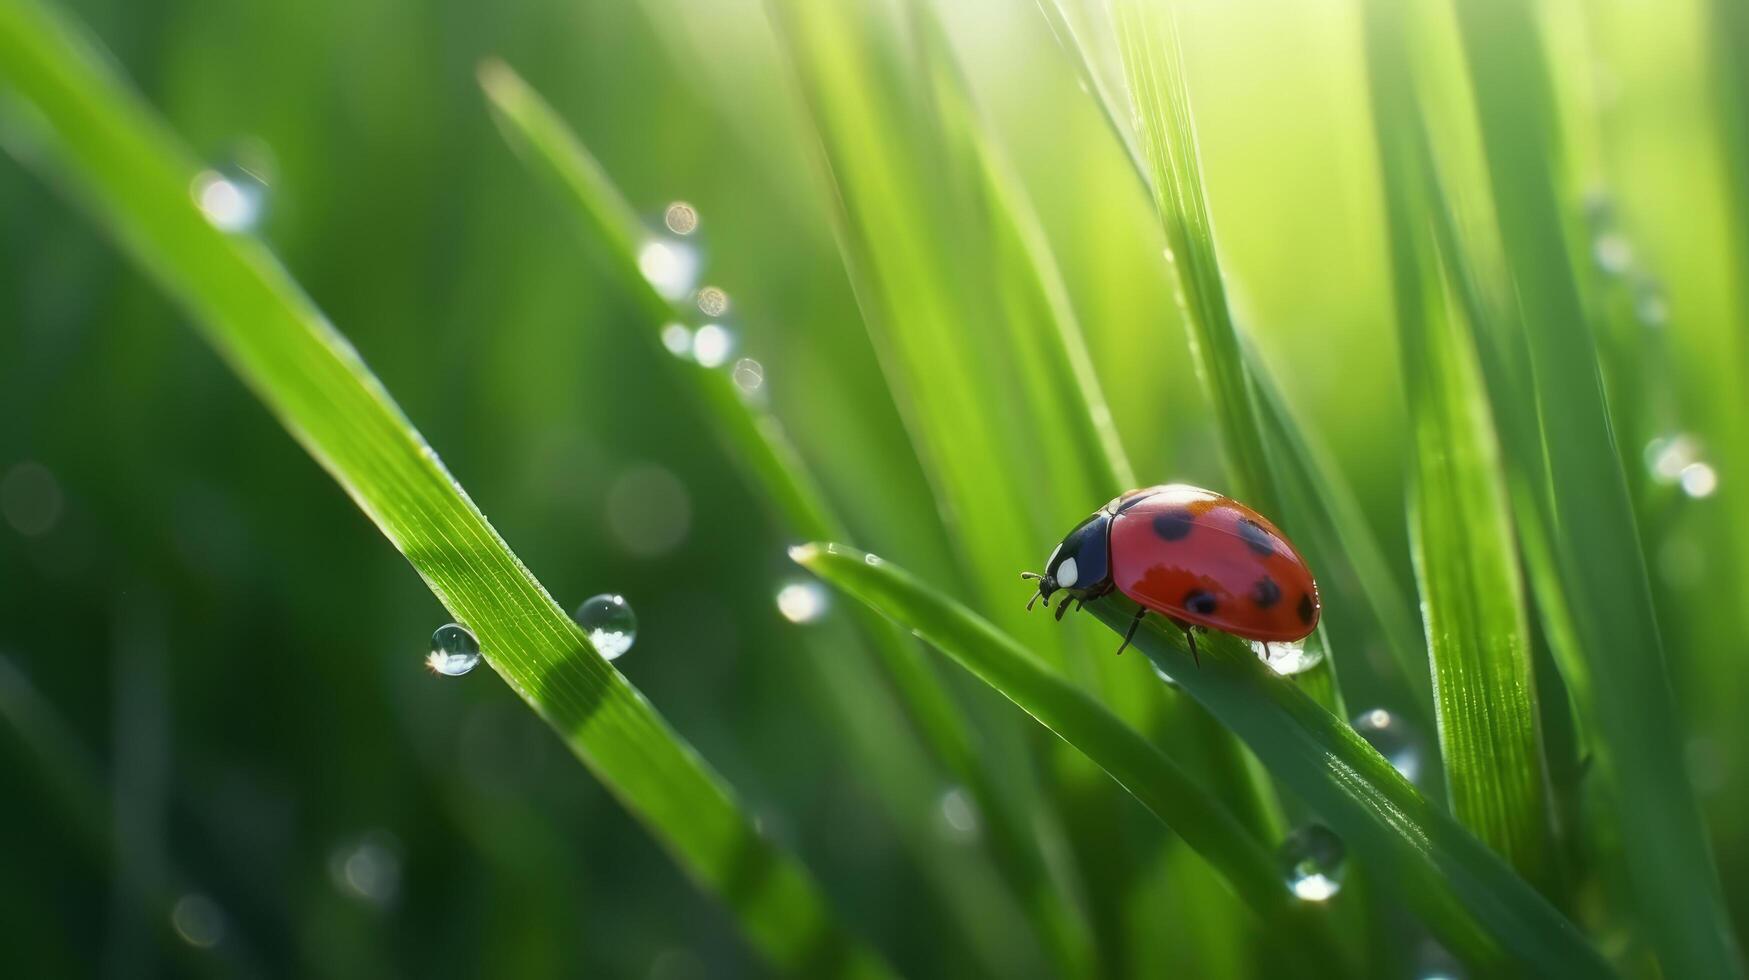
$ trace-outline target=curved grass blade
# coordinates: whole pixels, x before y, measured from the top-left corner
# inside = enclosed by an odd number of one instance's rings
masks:
[[[439,599],[478,635],[494,668],[702,886],[717,893],[734,912],[750,941],[780,970],[814,975],[885,977],[885,964],[839,926],[808,874],[790,855],[756,832],[723,783],[632,686],[591,648],[584,635],[509,550],[351,348],[260,243],[219,231],[197,210],[189,190],[198,170],[184,149],[66,21],[33,0],[0,1],[0,81],[38,115],[41,156],[30,161],[71,176],[83,199],[134,259],[192,312],[206,335],[269,408],[410,561]]]
[[[629,291],[646,321],[645,334],[657,356],[680,371],[698,396],[705,415],[787,530],[805,541],[844,538],[846,529],[774,415],[739,393],[727,373],[668,356],[660,347],[659,331],[683,314],[640,273],[637,258],[645,228],[614,182],[552,107],[503,62],[489,61],[480,66],[480,82],[502,132],[528,164],[556,190],[585,233],[603,243],[615,279]],[[994,859],[1040,929],[1059,948],[1076,945],[1074,918],[1053,892],[1045,866],[1029,839],[1034,832],[1017,824],[1013,816],[1025,809],[1002,795],[977,752],[965,717],[910,637],[882,617],[858,606],[852,613],[916,730],[937,758],[972,794],[986,825]],[[838,678],[825,678],[827,685],[837,687]]]
[[[792,558],[827,581],[918,634],[1017,705],[1103,769],[1204,857],[1265,923],[1319,964],[1316,972],[1340,973],[1341,957],[1317,908],[1297,901],[1285,885],[1273,855],[1258,843],[1236,816],[1159,749],[990,623],[890,563],[842,545],[816,544],[792,549]]]
[[[1135,132],[1119,139],[1140,139],[1148,169],[1141,177],[1152,192],[1169,245],[1168,262],[1180,284],[1180,297],[1199,373],[1207,383],[1237,494],[1273,517],[1309,544],[1308,551],[1337,589],[1361,599],[1347,605],[1368,611],[1390,651],[1407,714],[1430,721],[1429,675],[1421,638],[1380,549],[1347,490],[1296,423],[1276,385],[1233,321],[1210,223],[1173,11],[1168,6],[1137,0],[1111,0],[1113,28],[1128,87]],[[1108,120],[1120,118],[1114,109],[1105,109]],[[1084,61],[1090,54],[1083,48],[1076,52]]]
[[[1455,816],[1546,893],[1553,891],[1551,821],[1522,583],[1499,454],[1477,357],[1449,291],[1432,230],[1435,218],[1424,194],[1431,185],[1404,24],[1405,8],[1391,0],[1369,0],[1365,7],[1365,40],[1382,177],[1405,390],[1409,395],[1414,435],[1409,515],[1413,558],[1422,596],[1449,804]]]
[[[1194,662],[1179,631],[1153,617],[1136,633],[1135,645],[1246,742],[1274,775],[1317,812],[1374,874],[1370,877],[1418,914],[1444,943],[1489,976],[1526,974],[1544,977],[1608,977],[1612,972],[1580,932],[1488,849],[1424,797],[1352,729],[1314,702],[1290,679],[1274,675],[1244,642],[1211,632],[1199,639],[1200,667]],[[1130,734],[1094,704],[1052,679],[1026,652],[990,625],[891,564],[850,549],[820,546],[800,549],[799,561],[935,644],[1101,764],[1150,804],[1171,778],[1154,759],[1145,764],[1146,778],[1162,780],[1137,791],[1128,780],[1142,781]],[[1209,801],[1191,800],[1188,809],[1157,810],[1248,897],[1256,887],[1240,845],[1221,828],[1219,839],[1192,839],[1189,835],[1208,831],[1182,824],[1186,819],[1214,820]],[[1118,633],[1125,631],[1136,607],[1114,596],[1088,603],[1086,609]],[[1196,787],[1174,784],[1173,794],[1193,794]]]
[[[1548,585],[1557,587],[1589,668],[1582,709],[1600,745],[1600,770],[1620,824],[1629,874],[1641,920],[1668,976],[1744,976],[1724,912],[1718,875],[1688,772],[1671,761],[1682,758],[1682,743],[1634,515],[1599,376],[1597,350],[1577,284],[1556,191],[1556,118],[1539,26],[1531,11],[1509,0],[1473,0],[1457,6],[1460,33],[1480,122],[1483,153],[1497,209],[1506,261],[1523,319],[1523,349],[1529,357],[1517,374],[1531,380],[1536,406],[1522,402],[1509,408],[1541,420],[1541,462],[1514,461],[1516,466],[1547,473],[1542,526],[1551,530]]]
[[[1039,633],[1050,657],[1060,661],[1061,640],[1025,623],[1013,586],[1013,572],[1030,567],[1067,526],[1134,481],[1093,378],[1061,282],[1023,199],[986,136],[928,14],[909,4],[893,15],[861,4],[819,4],[779,0],[771,6],[778,33],[824,151],[823,163],[836,195],[840,248],[883,366],[978,597],[1018,633]]]

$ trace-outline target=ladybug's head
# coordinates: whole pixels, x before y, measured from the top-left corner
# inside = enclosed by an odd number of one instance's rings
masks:
[[[1038,591],[1028,603],[1028,608],[1042,598],[1048,608],[1052,595],[1061,591],[1064,595],[1057,609],[1058,620],[1067,611],[1070,600],[1090,600],[1110,589],[1109,537],[1110,515],[1103,509],[1074,527],[1047,559],[1044,573],[1023,572],[1022,578],[1038,581]]]

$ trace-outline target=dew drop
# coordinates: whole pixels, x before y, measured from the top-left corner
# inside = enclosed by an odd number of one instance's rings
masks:
[[[591,643],[604,659],[612,661],[626,653],[635,641],[637,626],[636,614],[624,597],[618,594],[608,593],[593,596],[583,602],[573,614],[573,618],[585,631]]]
[[[221,231],[239,233],[251,231],[258,225],[265,211],[267,187],[259,176],[243,168],[232,166],[219,170],[206,170],[197,175],[191,185],[191,193],[197,206],[210,223]]]
[[[1345,871],[1345,846],[1336,834],[1319,824],[1308,824],[1288,833],[1278,852],[1278,859],[1288,887],[1298,897],[1306,901],[1319,902],[1328,900],[1339,892]]]
[[[828,607],[827,593],[817,582],[799,581],[786,584],[776,593],[776,604],[781,616],[793,623],[808,623],[816,621],[824,615]]]
[[[1628,271],[1633,261],[1632,244],[1623,236],[1617,233],[1610,232],[1597,236],[1593,243],[1593,256],[1596,263],[1601,270],[1612,275],[1621,275]]]
[[[1698,456],[1698,446],[1693,437],[1680,433],[1652,439],[1644,449],[1644,460],[1653,478],[1661,483],[1672,484],[1678,483],[1685,468],[1696,461]]]
[[[732,373],[732,378],[737,387],[745,394],[754,394],[762,388],[764,380],[764,369],[762,363],[752,358],[741,358],[735,364]]]
[[[1415,954],[1413,975],[1416,980],[1462,980],[1465,976],[1461,963],[1444,947],[1436,941],[1430,938],[1421,943]]]
[[[1356,716],[1351,726],[1389,762],[1404,778],[1417,783],[1423,768],[1422,746],[1419,739],[1402,719],[1383,708],[1376,708]]]
[[[702,326],[692,335],[691,350],[693,358],[701,365],[708,368],[719,367],[726,362],[734,346],[734,336],[728,329],[719,324],[711,323]]]
[[[676,201],[669,204],[664,212],[664,223],[669,230],[675,234],[684,236],[693,234],[698,228],[700,221],[697,209],[686,201]]]
[[[719,317],[725,314],[730,308],[730,300],[728,294],[722,288],[712,285],[708,285],[699,290],[696,297],[697,308],[705,315],[711,317]]]
[[[659,238],[646,241],[638,251],[639,270],[661,296],[671,301],[678,301],[691,293],[695,285],[700,263],[698,252],[690,245],[676,240]]]
[[[223,940],[226,929],[225,914],[212,899],[200,893],[186,893],[177,900],[171,910],[171,923],[178,936],[188,945],[201,949],[211,949]]]
[[[1311,670],[1323,662],[1324,654],[1321,648],[1302,641],[1288,642],[1271,642],[1266,645],[1260,641],[1251,641],[1252,650],[1278,675],[1291,676]]]
[[[480,662],[482,655],[478,640],[470,630],[458,623],[450,623],[437,628],[432,637],[431,650],[426,659],[427,666],[435,673],[447,676],[462,676],[474,669]]]
[[[675,322],[670,322],[663,327],[660,334],[660,338],[664,348],[677,357],[686,357],[690,355],[692,344],[692,333],[685,325]]]
[[[388,833],[377,831],[365,835],[362,839],[337,846],[329,855],[328,870],[331,882],[341,893],[380,907],[390,904],[398,894],[401,871],[398,842]]]
[[[1679,476],[1679,483],[1683,493],[1691,498],[1700,499],[1711,496],[1717,489],[1719,480],[1715,469],[1707,463],[1697,461],[1682,467]]]
[[[980,832],[980,820],[975,802],[962,787],[954,786],[942,793],[938,802],[937,809],[942,835],[950,840],[962,843],[974,840]]]

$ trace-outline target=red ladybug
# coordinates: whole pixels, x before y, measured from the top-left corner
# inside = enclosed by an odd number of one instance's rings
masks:
[[[1024,572],[1023,578],[1038,580],[1038,592],[1027,605],[1063,592],[1056,614],[1059,621],[1072,601],[1079,605],[1117,589],[1141,606],[1117,652],[1121,653],[1149,610],[1165,616],[1185,631],[1193,656],[1198,655],[1191,627],[1199,626],[1266,643],[1301,640],[1315,629],[1321,609],[1316,583],[1305,561],[1276,526],[1242,503],[1198,487],[1174,484],[1132,491],[1116,498],[1073,529],[1050,556],[1043,574]]]

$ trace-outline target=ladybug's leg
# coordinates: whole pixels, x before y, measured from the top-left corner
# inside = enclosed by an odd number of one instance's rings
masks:
[[[1273,660],[1273,654],[1269,644],[1266,640],[1263,644],[1266,660]]]
[[[1148,611],[1146,607],[1139,607],[1131,622],[1122,642],[1116,653],[1120,656],[1130,643],[1134,634]]]
[[[1198,667],[1200,667],[1200,657],[1194,634],[1194,630],[1193,626],[1187,623],[1179,622],[1178,624],[1183,631],[1190,651],[1193,655],[1193,659]]]

